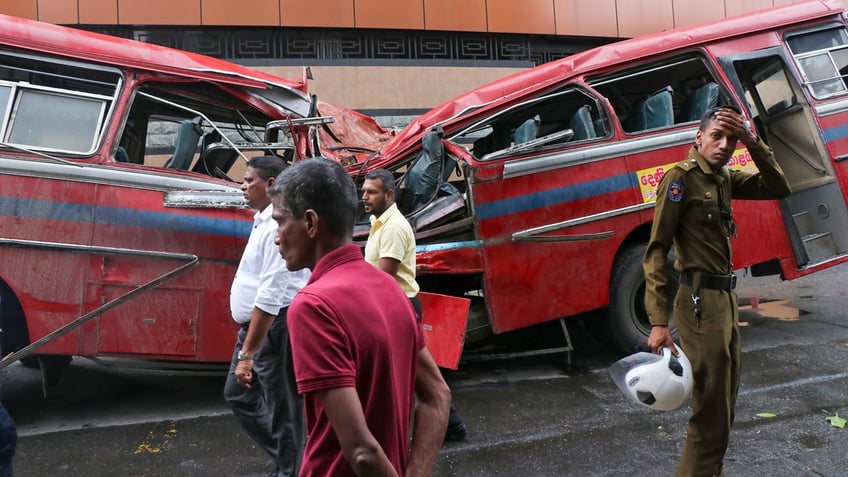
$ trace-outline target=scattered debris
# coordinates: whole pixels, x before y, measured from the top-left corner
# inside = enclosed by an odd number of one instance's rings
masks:
[[[846,424],[846,419],[838,416],[837,412],[836,415],[827,417],[826,419],[833,427],[840,428],[845,428]]]

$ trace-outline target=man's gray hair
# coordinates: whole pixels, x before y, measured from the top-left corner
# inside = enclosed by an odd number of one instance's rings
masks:
[[[282,199],[289,212],[297,219],[302,218],[308,209],[314,210],[335,236],[342,237],[350,236],[358,213],[358,195],[354,182],[345,169],[337,162],[321,157],[315,157],[296,162],[284,170],[277,178],[274,184],[268,188],[268,193],[272,200]]]

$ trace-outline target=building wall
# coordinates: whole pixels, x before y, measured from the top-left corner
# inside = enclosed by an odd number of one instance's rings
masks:
[[[486,0],[238,0],[68,0],[7,0],[0,3],[0,13],[60,24],[104,25],[266,26],[298,27],[369,28],[465,31],[478,32],[615,37],[630,37],[794,2],[798,0]]]
[[[251,33],[281,26],[294,32],[339,30],[344,31],[391,31],[410,44],[422,41],[420,33],[446,35],[450,32],[468,32],[483,37],[511,34],[516,38],[539,38],[570,39],[582,49],[618,38],[626,38],[790,3],[795,0],[378,0],[181,0],[0,0],[0,13],[71,26],[81,25],[107,32],[111,29],[135,32],[135,39],[148,40],[146,31],[171,27],[208,31],[212,37],[223,31],[249,46],[257,44]],[[217,56],[288,78],[300,78],[303,65],[312,67],[314,79],[309,90],[323,100],[348,106],[379,117],[383,124],[403,125],[409,117],[431,108],[459,94],[532,65],[526,61],[435,61],[401,60],[378,63],[358,60],[319,61],[274,55],[257,64],[224,54]],[[176,47],[196,51],[190,46],[177,43]],[[566,55],[574,50],[563,49],[559,54]],[[152,41],[165,44],[160,37]]]

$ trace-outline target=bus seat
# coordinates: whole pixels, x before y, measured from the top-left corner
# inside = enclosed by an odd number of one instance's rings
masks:
[[[190,165],[197,148],[198,143],[203,133],[201,125],[202,118],[197,117],[191,120],[185,120],[181,122],[177,134],[174,154],[165,164],[165,168],[187,170]]]
[[[577,140],[590,139],[596,137],[596,131],[592,119],[589,105],[583,105],[572,116],[569,122],[569,128],[571,128],[574,134],[572,140]]]
[[[626,132],[633,132],[670,125],[674,123],[674,116],[672,98],[673,89],[669,86],[667,86],[653,93],[643,100],[637,103],[630,111],[622,125]]]
[[[606,136],[606,132],[605,121],[601,118],[593,120],[593,124],[595,132],[595,137],[602,137]]]
[[[440,190],[449,194],[458,193],[457,189],[447,182],[456,166],[456,160],[445,153],[442,141],[444,132],[441,126],[435,126],[433,130],[426,134],[422,140],[423,149],[420,155],[408,170],[406,177],[406,187],[412,192],[412,209],[414,210],[431,201]]]
[[[537,115],[525,121],[515,130],[514,137],[514,144],[522,144],[537,138],[540,123],[540,119],[539,115]]]
[[[719,86],[714,82],[709,82],[699,88],[693,93],[685,99],[681,107],[680,122],[698,121],[705,112],[718,106],[719,94]]]
[[[238,151],[228,144],[221,142],[208,144],[203,150],[199,159],[192,169],[193,172],[206,174],[215,177],[219,177],[223,174],[226,174],[233,165],[238,156]]]
[[[669,86],[668,86],[654,93],[645,100],[644,105],[646,129],[668,126],[674,124],[674,116],[672,99],[673,89]]]
[[[130,162],[129,156],[127,150],[123,146],[119,146],[116,151],[115,155],[115,159],[117,162],[128,163]]]
[[[218,131],[213,129],[213,130],[207,133],[202,136],[201,145],[201,152],[207,150],[211,144],[222,142],[222,136]]]
[[[622,124],[623,129],[627,132],[634,132],[647,129],[645,118],[644,103],[644,99],[632,107]]]
[[[473,152],[476,157],[481,158],[487,154],[496,151],[506,148],[510,146],[511,135],[509,129],[497,126],[496,125],[488,135],[481,137],[474,141],[473,146]]]

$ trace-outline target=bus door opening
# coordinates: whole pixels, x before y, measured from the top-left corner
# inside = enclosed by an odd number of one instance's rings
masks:
[[[808,268],[848,253],[848,210],[834,171],[833,165],[811,107],[804,94],[800,83],[788,66],[781,48],[773,48],[721,60],[730,77],[738,81],[736,87],[741,88],[759,132],[772,149],[792,188],[792,195],[780,202],[798,268]]]

